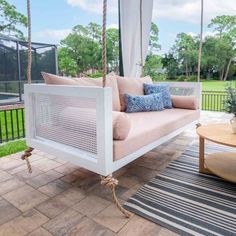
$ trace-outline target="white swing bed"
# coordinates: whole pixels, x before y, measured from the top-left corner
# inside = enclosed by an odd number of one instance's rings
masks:
[[[114,160],[113,155],[112,100],[112,88],[68,86],[64,85],[27,84],[25,88],[26,135],[27,146],[38,149],[91,171],[106,177],[131,162],[156,147],[166,142],[197,123],[198,118],[186,123],[181,127],[156,140],[117,160]],[[187,82],[174,82],[169,84],[175,93],[182,94],[194,95],[200,102],[201,87],[201,83]],[[70,114],[62,117],[61,114],[66,113],[68,107],[73,110],[75,114]],[[73,123],[71,119],[76,119],[77,125]],[[94,111],[88,113],[88,109]]]

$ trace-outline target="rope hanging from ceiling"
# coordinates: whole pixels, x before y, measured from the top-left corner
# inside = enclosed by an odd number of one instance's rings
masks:
[[[102,70],[103,78],[103,82],[102,84],[104,88],[106,86],[106,82],[107,66],[107,56],[106,39],[106,32],[107,16],[107,0],[103,0],[103,18],[102,35],[102,60],[103,72]]]
[[[27,10],[28,26],[28,57],[27,74],[27,80],[30,85],[32,81],[31,80],[31,74],[32,58],[32,50],[31,33],[31,13],[30,4],[30,0],[27,0]]]
[[[31,79],[31,75],[32,57],[32,50],[31,33],[31,13],[30,4],[30,0],[27,0],[27,9],[28,27],[28,56],[27,73],[27,78],[28,84],[31,84],[32,80]],[[29,173],[32,173],[32,168],[30,163],[29,158],[32,154],[33,148],[29,147],[24,153],[21,157],[21,159],[26,161]]]

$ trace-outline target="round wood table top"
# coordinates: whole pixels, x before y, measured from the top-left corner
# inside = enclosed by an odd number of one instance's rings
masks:
[[[203,125],[197,128],[197,134],[201,137],[210,141],[220,144],[233,147],[236,147],[236,134],[233,133],[230,124],[211,124],[207,125]]]

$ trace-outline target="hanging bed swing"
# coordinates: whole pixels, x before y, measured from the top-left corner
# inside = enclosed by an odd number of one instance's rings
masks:
[[[26,160],[30,173],[32,170],[29,162],[29,158],[34,148],[41,150],[46,153],[53,155],[98,174],[101,175],[101,183],[111,188],[114,200],[117,206],[127,218],[131,215],[119,203],[115,193],[115,186],[119,183],[116,179],[112,177],[113,173],[144,154],[161,144],[169,140],[184,131],[188,127],[196,124],[200,115],[198,106],[193,109],[180,109],[174,108],[159,112],[143,112],[128,114],[121,112],[128,116],[131,124],[131,126],[128,136],[123,140],[114,140],[114,113],[112,109],[112,103],[114,92],[112,88],[106,86],[107,61],[106,56],[106,21],[107,1],[103,0],[103,9],[102,54],[103,70],[102,87],[96,87],[64,85],[31,84],[31,30],[30,1],[27,0],[28,18],[28,38],[29,42],[28,59],[28,67],[27,71],[28,83],[24,89],[26,124],[26,142],[29,147],[21,158]],[[195,83],[174,82],[169,84],[172,93],[179,95],[193,95],[199,102],[201,92],[200,83]],[[122,123],[118,128],[124,128]]]

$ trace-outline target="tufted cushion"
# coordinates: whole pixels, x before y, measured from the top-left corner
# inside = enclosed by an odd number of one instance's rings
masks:
[[[125,140],[127,137],[131,128],[131,122],[129,117],[126,113],[122,112],[119,112],[113,111],[112,115],[113,117],[113,139],[116,140]]]
[[[164,110],[164,107],[162,95],[160,92],[159,94],[141,95],[137,96],[137,95],[132,96],[134,95],[125,94],[126,110],[126,112],[130,113],[137,112],[156,111],[160,111]]]
[[[60,76],[55,75],[43,72],[42,71],[42,75],[44,79],[46,84],[68,85],[83,86],[97,86],[101,87],[102,85],[102,78],[93,79],[91,78],[72,78]],[[108,74],[107,77],[107,82],[106,86],[112,88],[113,109],[115,111],[120,111],[120,104],[118,87],[116,77],[113,75]]]
[[[143,85],[144,83],[151,84],[152,84],[152,80],[151,77],[147,76],[142,78],[133,78],[123,77],[117,76],[117,81],[119,92],[120,99],[121,111],[126,111],[125,102],[124,94],[139,95],[144,95]]]
[[[198,101],[195,96],[179,96],[173,95],[172,97],[171,95],[173,107],[177,108],[188,109],[195,110],[199,109],[199,105]]]
[[[170,89],[168,84],[146,84],[145,82],[144,87],[144,93],[147,95],[155,93],[162,93],[163,98],[164,108],[172,108],[172,103],[171,98]]]

